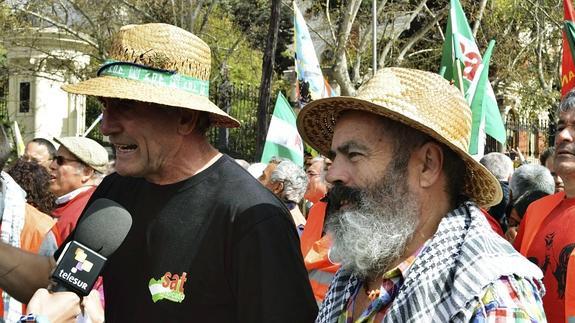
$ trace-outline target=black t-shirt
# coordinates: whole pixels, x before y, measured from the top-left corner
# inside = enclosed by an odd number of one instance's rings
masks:
[[[296,229],[288,211],[279,200],[229,157],[225,155],[209,168],[182,182],[161,186],[150,183],[140,178],[123,177],[116,174],[107,176],[93,195],[91,200],[103,197],[114,200],[126,208],[133,217],[133,225],[123,244],[109,259],[103,273],[106,305],[106,322],[313,322],[317,313],[317,307],[311,290],[301,254]]]

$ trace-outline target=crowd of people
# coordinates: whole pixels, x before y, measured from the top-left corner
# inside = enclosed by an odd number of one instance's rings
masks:
[[[125,25],[111,41],[110,59],[101,66],[95,78],[62,87],[69,93],[96,96],[103,104],[101,132],[108,137],[115,153],[112,159],[103,145],[84,137],[36,138],[27,143],[24,155],[6,166],[11,151],[4,131],[0,128],[0,166],[7,171],[1,174],[0,308],[4,322],[75,322],[79,314],[94,322],[333,322],[570,322],[575,319],[575,237],[570,221],[575,200],[575,91],[566,95],[559,107],[555,146],[542,153],[540,164],[523,161],[516,166],[508,154],[492,152],[477,161],[468,154],[472,114],[460,91],[437,74],[408,68],[382,68],[351,97],[335,97],[311,101],[298,113],[297,126],[302,138],[319,154],[306,156],[304,166],[279,156],[264,164],[236,160],[216,150],[205,135],[210,127],[237,127],[240,123],[208,100],[210,49],[201,39],[183,29],[165,24]],[[110,257],[93,292],[82,298],[71,292],[47,291],[56,261],[74,237],[76,225],[91,215],[83,211],[100,198],[112,199],[132,215],[132,226],[121,246]]]

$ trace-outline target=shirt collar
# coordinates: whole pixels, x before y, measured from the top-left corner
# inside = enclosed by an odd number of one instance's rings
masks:
[[[68,202],[74,198],[81,193],[88,190],[94,186],[90,185],[88,186],[83,186],[76,189],[72,191],[57,198],[55,202],[58,205],[64,204]]]

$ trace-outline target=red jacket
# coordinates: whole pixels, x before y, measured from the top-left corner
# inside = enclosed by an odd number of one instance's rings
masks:
[[[57,230],[55,232],[59,245],[65,240],[75,227],[79,217],[84,209],[88,201],[97,187],[95,186],[87,190],[80,193],[76,197],[65,203],[60,205],[51,213],[58,220],[55,226]]]

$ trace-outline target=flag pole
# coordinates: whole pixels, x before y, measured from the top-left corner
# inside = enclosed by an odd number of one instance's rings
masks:
[[[377,71],[377,5],[376,0],[373,0],[372,3],[372,39],[373,47],[372,51],[373,59],[372,57],[373,71],[374,77]]]
[[[101,120],[102,120],[103,114],[100,114],[96,119],[84,133],[82,136],[82,137],[86,137]]]

